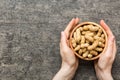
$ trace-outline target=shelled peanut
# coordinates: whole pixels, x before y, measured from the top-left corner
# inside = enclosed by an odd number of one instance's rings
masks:
[[[89,24],[81,26],[80,27],[76,29],[73,33],[71,43],[72,41],[72,46],[75,52],[77,53],[84,58],[92,58],[100,54],[103,50],[105,46],[105,35],[102,29],[99,27],[95,25]]]

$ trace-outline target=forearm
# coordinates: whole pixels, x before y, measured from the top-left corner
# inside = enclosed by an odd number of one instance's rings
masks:
[[[68,68],[61,68],[58,72],[54,77],[53,80],[72,80],[72,79],[74,75],[76,70],[72,69],[74,68],[70,68],[66,67]]]

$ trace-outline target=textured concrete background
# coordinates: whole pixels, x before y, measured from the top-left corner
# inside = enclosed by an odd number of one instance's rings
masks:
[[[55,74],[59,69],[60,68],[61,60],[59,53],[59,49],[60,33],[63,29],[64,30],[69,21],[74,17],[79,17],[83,21],[93,21],[99,23],[100,19],[104,19],[106,22],[110,27],[114,33],[116,37],[118,49],[120,48],[120,0],[0,0],[0,80],[51,80]],[[93,62],[88,62],[80,60],[80,64],[75,76],[76,77],[72,80],[96,80],[96,78],[93,66]],[[114,63],[112,73],[115,80],[120,80],[120,50],[118,50],[115,62]]]

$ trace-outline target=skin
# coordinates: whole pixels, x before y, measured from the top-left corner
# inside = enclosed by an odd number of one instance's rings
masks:
[[[65,30],[61,32],[60,48],[60,53],[62,60],[61,68],[60,69],[54,77],[53,80],[72,80],[72,79],[74,76],[79,64],[78,65],[79,61],[78,58],[75,56],[73,52],[70,48],[68,42],[69,37],[70,33],[70,32],[74,27],[75,26],[78,24],[79,20],[79,18],[73,18],[69,23]],[[94,65],[96,73],[96,75],[98,79],[99,80],[113,80],[113,78],[111,74],[112,65],[114,61],[116,53],[116,47],[115,38],[112,32],[108,26],[107,26],[103,20],[101,20],[100,23],[100,25],[104,28],[107,33],[108,37],[108,41],[109,45],[108,43],[107,48],[104,54],[102,55],[101,56],[99,59],[94,61]]]
[[[104,54],[101,55],[101,56],[98,60],[94,61],[94,65],[96,73],[98,80],[113,80],[112,74],[111,73],[112,65],[114,61],[116,54],[116,46],[115,37],[110,29],[106,23],[102,20],[101,19],[100,24],[105,30],[108,36],[108,42],[107,49]]]

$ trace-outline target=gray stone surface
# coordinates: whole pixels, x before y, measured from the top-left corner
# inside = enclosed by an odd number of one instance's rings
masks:
[[[73,17],[77,17],[81,18],[81,21],[93,21],[99,23],[100,19],[104,19],[106,22],[110,27],[114,33],[116,37],[118,50],[117,54],[116,59],[113,65],[112,73],[115,80],[120,80],[120,26],[120,0],[0,0],[0,80],[51,80],[52,78],[59,69],[60,68],[61,60],[59,52],[59,50],[60,32],[65,29],[65,28],[68,23]],[[89,62],[80,60],[80,62],[79,67],[73,80],[96,80],[96,78],[93,66],[93,62]]]

